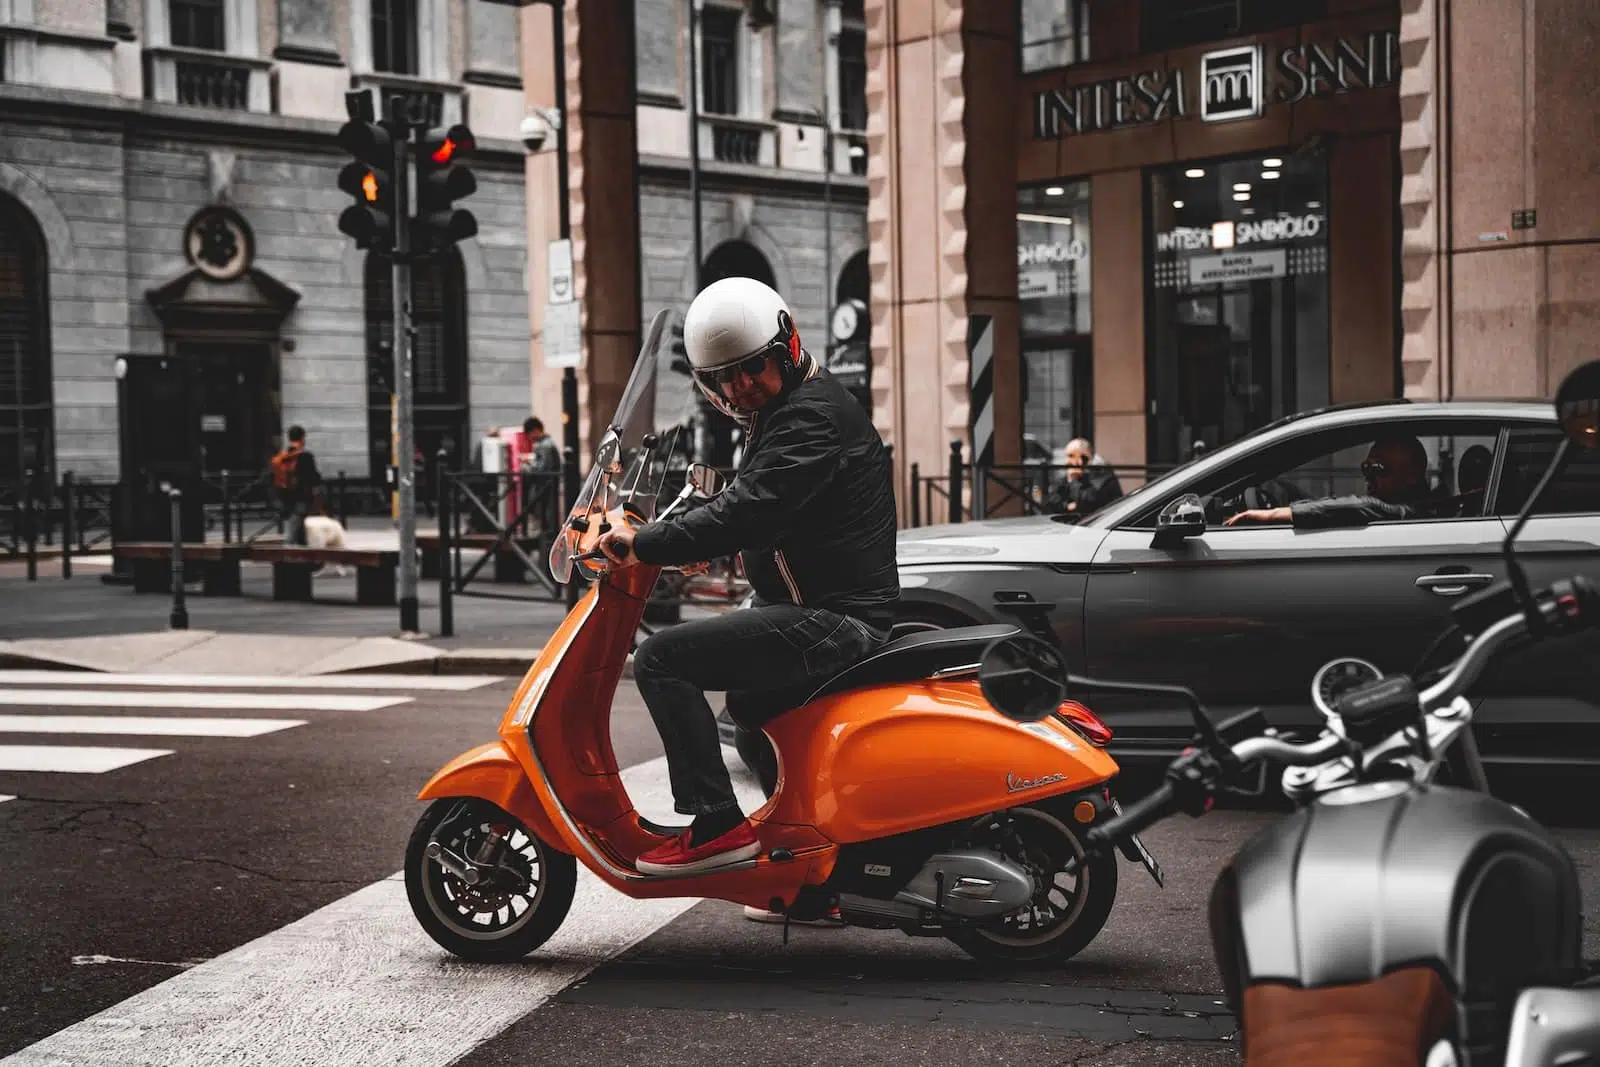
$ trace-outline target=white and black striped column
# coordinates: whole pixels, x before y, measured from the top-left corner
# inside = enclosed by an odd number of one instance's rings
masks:
[[[968,331],[969,377],[969,426],[971,447],[969,467],[972,479],[971,512],[974,520],[987,517],[986,485],[988,468],[994,463],[994,324],[992,315],[970,315]]]

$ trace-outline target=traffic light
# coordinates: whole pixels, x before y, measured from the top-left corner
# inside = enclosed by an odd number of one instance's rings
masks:
[[[397,211],[394,196],[393,170],[395,163],[395,144],[390,130],[353,112],[351,119],[339,130],[338,144],[354,158],[339,171],[338,186],[352,197],[355,202],[341,213],[338,224],[340,231],[354,238],[358,248],[389,252],[395,248]]]
[[[463,160],[476,148],[474,135],[466,125],[458,125],[430,130],[423,136],[416,152],[416,179],[417,207],[412,244],[414,253],[423,254],[441,250],[478,233],[477,219],[470,211],[456,207],[454,202],[473,194],[477,188],[475,176]]]

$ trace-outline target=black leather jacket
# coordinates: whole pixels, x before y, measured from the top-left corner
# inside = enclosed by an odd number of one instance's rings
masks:
[[[809,377],[769,403],[753,420],[736,477],[719,496],[676,517],[640,528],[633,546],[641,563],[673,566],[741,553],[747,577],[759,600],[770,603],[791,602],[847,614],[887,631],[899,593],[896,548],[896,516],[890,456],[865,410],[845,388],[819,366]]]
[[[1361,526],[1374,522],[1406,520],[1427,517],[1433,510],[1426,501],[1418,499],[1390,504],[1372,495],[1350,495],[1323,499],[1296,501],[1290,505],[1293,527],[1310,529]]]

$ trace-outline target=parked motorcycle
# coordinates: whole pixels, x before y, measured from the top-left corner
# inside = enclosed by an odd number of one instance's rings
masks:
[[[1324,708],[1326,726],[1314,739],[1296,742],[1275,735],[1257,711],[1214,726],[1191,691],[1073,677],[1073,691],[1163,692],[1186,699],[1198,729],[1193,746],[1171,764],[1159,789],[1088,832],[1087,863],[1108,853],[1114,843],[1179,810],[1196,817],[1208,810],[1218,791],[1271,761],[1287,764],[1282,787],[1299,809],[1251,839],[1221,872],[1210,899],[1211,933],[1229,1004],[1240,1019],[1245,1065],[1351,1064],[1564,1067],[1600,1063],[1600,971],[1582,961],[1582,899],[1575,865],[1556,839],[1520,809],[1489,796],[1471,731],[1474,708],[1466,695],[1495,655],[1518,642],[1555,637],[1600,624],[1600,591],[1580,575],[1533,593],[1515,557],[1514,543],[1540,498],[1575,451],[1600,448],[1600,361],[1569,374],[1555,400],[1566,438],[1503,544],[1510,581],[1457,602],[1453,621],[1472,640],[1452,664],[1418,681],[1407,675],[1348,677]],[[1443,786],[1434,780],[1447,761],[1467,786]]]
[[[658,315],[548,561],[556,581],[593,580],[511,698],[496,739],[453,759],[424,786],[418,798],[432,802],[415,826],[405,859],[405,882],[415,916],[432,938],[450,952],[473,961],[515,960],[545,942],[567,918],[580,862],[615,890],[633,897],[705,897],[771,909],[793,919],[819,919],[835,908],[847,924],[947,937],[977,957],[1006,961],[1063,960],[1089,945],[1109,917],[1118,887],[1115,855],[1085,856],[1084,835],[1116,810],[1108,785],[1119,767],[1102,748],[1111,733],[1083,706],[1056,698],[1065,666],[1057,650],[1038,650],[1016,625],[987,625],[916,634],[899,640],[797,698],[763,725],[778,754],[778,782],[767,803],[750,816],[761,846],[757,856],[715,870],[664,876],[638,872],[636,857],[682,831],[641,817],[623,784],[612,746],[609,709],[642,613],[662,568],[644,565],[611,571],[596,543],[614,524],[643,524],[720,491],[720,475],[697,464],[680,494],[657,510],[674,419],[655,419],[655,380],[667,314]],[[1160,867],[1130,834],[1125,852],[1160,882]]]

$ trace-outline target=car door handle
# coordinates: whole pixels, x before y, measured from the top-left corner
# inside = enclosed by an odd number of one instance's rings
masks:
[[[1439,574],[1425,574],[1415,579],[1415,586],[1432,592],[1440,596],[1454,597],[1462,595],[1473,588],[1489,584],[1494,581],[1494,575],[1475,573],[1457,573]]]

